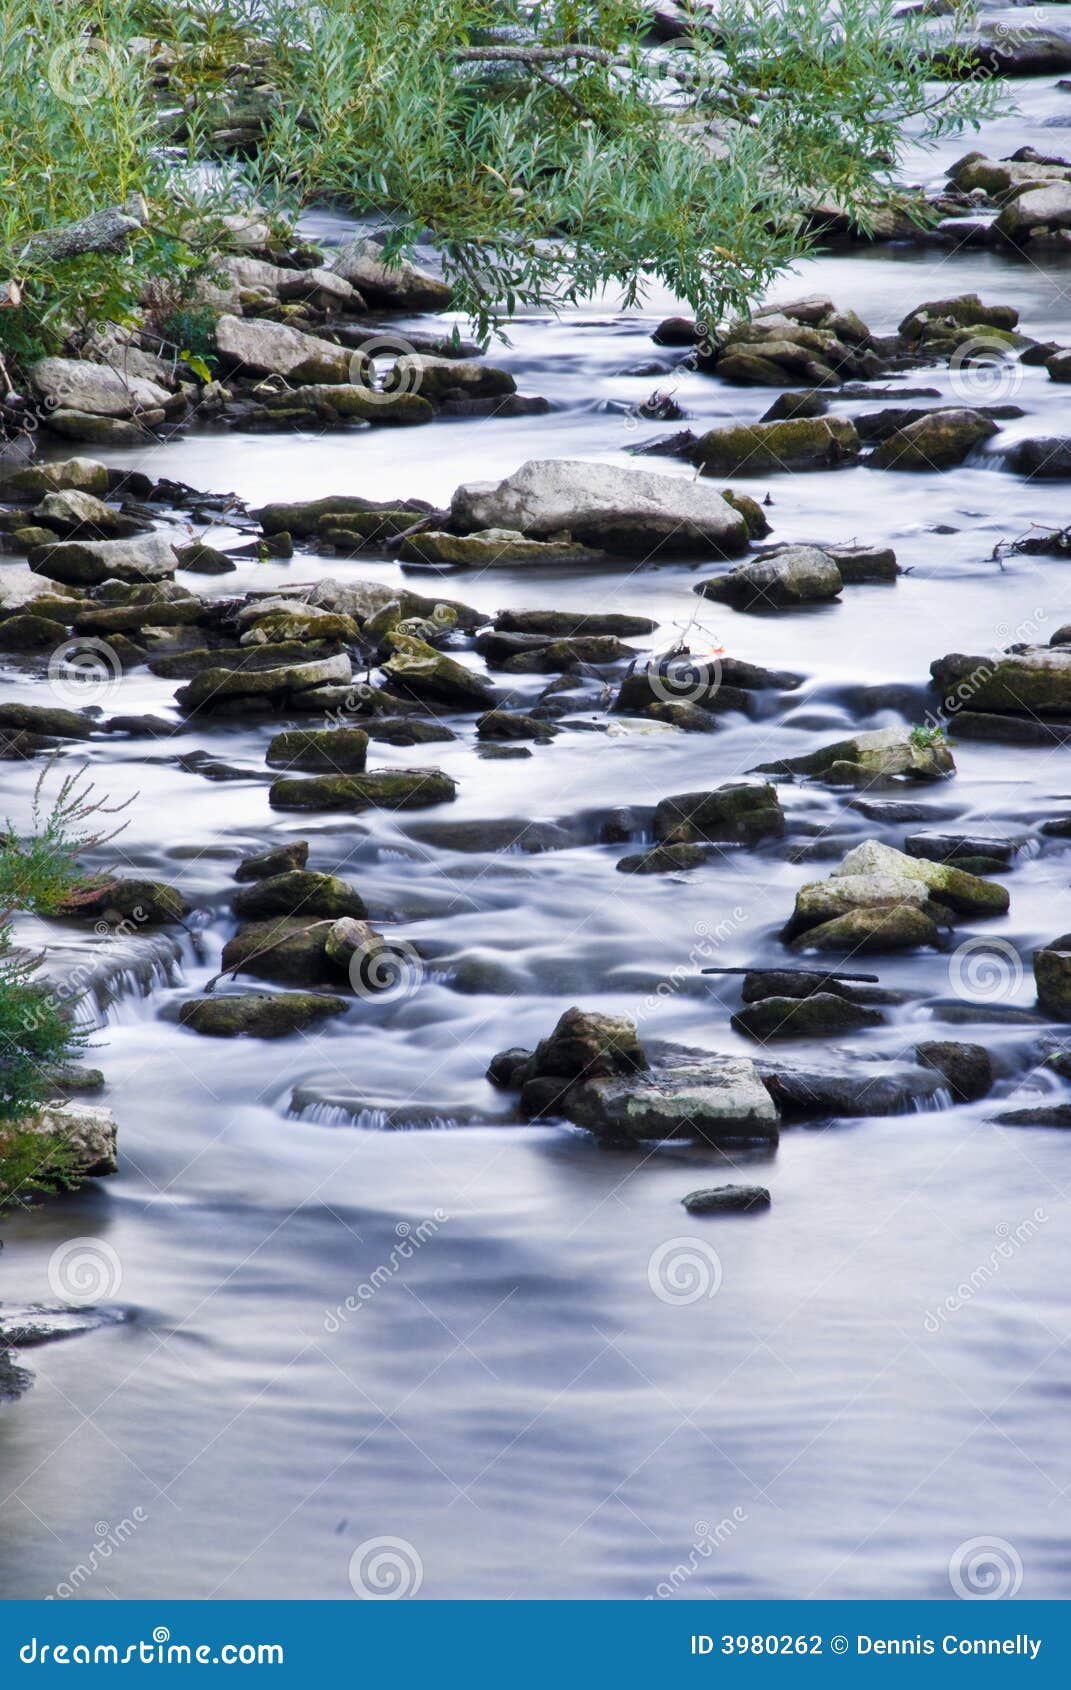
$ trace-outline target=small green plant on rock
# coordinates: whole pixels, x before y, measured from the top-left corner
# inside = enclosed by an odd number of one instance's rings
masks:
[[[73,1001],[64,1002],[39,975],[41,959],[14,945],[11,918],[18,911],[49,917],[74,904],[94,886],[78,867],[78,856],[107,839],[91,825],[93,818],[123,809],[95,797],[82,769],[64,777],[53,800],[46,800],[45,785],[52,766],[48,764],[37,784],[32,801],[30,831],[22,834],[7,820],[0,829],[0,1207],[23,1201],[36,1192],[75,1184],[75,1158],[54,1134],[43,1137],[26,1121],[56,1093],[55,1072],[84,1049],[87,1035],[72,1022]]]

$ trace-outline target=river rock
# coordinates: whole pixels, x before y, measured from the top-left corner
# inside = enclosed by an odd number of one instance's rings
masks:
[[[359,775],[321,775],[302,779],[285,777],[273,783],[268,801],[274,809],[358,812],[370,808],[394,810],[422,809],[454,800],[457,794],[456,783],[440,770],[431,767],[372,771]]]
[[[163,881],[119,876],[106,881],[98,886],[91,884],[78,890],[77,895],[63,906],[63,913],[69,917],[92,918],[110,925],[130,924],[147,927],[179,922],[190,913],[191,906],[177,888]]]
[[[855,1063],[847,1071],[827,1057],[820,1068],[805,1068],[764,1061],[758,1066],[764,1082],[780,1110],[790,1117],[809,1118],[881,1117],[910,1114],[936,1102],[945,1084],[943,1075],[929,1069],[888,1061]]]
[[[305,772],[347,774],[362,772],[365,768],[368,740],[368,734],[355,726],[331,729],[307,729],[287,730],[275,736],[269,744],[266,760],[269,767],[299,770]]]
[[[728,573],[701,583],[694,590],[709,599],[752,611],[788,609],[811,603],[826,602],[838,596],[843,587],[842,575],[836,563],[824,552],[813,546],[791,546],[773,556],[756,558],[739,565]]]
[[[916,907],[933,916],[949,910],[958,916],[987,917],[1007,913],[1010,900],[1006,888],[947,864],[913,858],[877,840],[869,840],[851,850],[825,881],[802,887],[798,893],[792,931],[798,932],[861,908],[898,904]]]
[[[901,901],[878,904],[872,907],[857,908],[812,927],[790,941],[794,950],[817,950],[849,956],[940,946],[940,935],[935,922],[922,908]]]
[[[312,1026],[327,1018],[344,1013],[350,1007],[345,999],[306,992],[284,992],[220,995],[186,1000],[179,1008],[179,1023],[204,1036],[230,1038],[245,1036],[260,1038],[284,1037]]]
[[[1048,1014],[1059,1020],[1071,1021],[1071,934],[1066,934],[1034,952],[1033,967],[1039,1006]]]
[[[703,845],[691,843],[676,843],[659,846],[621,858],[615,866],[618,872],[646,875],[650,874],[679,873],[701,866],[714,853]]]
[[[716,1144],[753,1140],[777,1141],[779,1112],[751,1061],[745,1059],[722,1057],[689,1066],[667,1067],[639,1075],[611,1075],[589,1079],[568,1089],[562,1103],[567,1118],[603,1139],[631,1143],[681,1138]]]
[[[1004,455],[1006,463],[1015,472],[1035,479],[1066,479],[1071,477],[1071,437],[1044,437],[1017,441]]]
[[[175,402],[173,394],[158,383],[135,375],[125,375],[107,365],[59,357],[46,357],[33,365],[30,374],[34,390],[57,410],[65,410],[99,417],[125,419],[169,409]]]
[[[95,495],[75,489],[47,493],[32,513],[34,519],[62,537],[76,535],[92,538],[110,538],[129,535],[144,530],[148,524],[120,514]]]
[[[388,393],[398,389],[403,392],[418,393],[433,403],[460,397],[495,398],[516,392],[516,382],[508,371],[473,360],[457,360],[413,352],[398,359],[384,384]]]
[[[848,419],[834,417],[738,425],[708,431],[699,438],[690,454],[703,476],[768,475],[788,471],[828,468],[857,458],[861,443],[854,426]]]
[[[167,534],[155,532],[136,539],[90,540],[71,540],[35,547],[29,552],[28,562],[32,571],[54,581],[72,585],[96,586],[111,578],[126,582],[158,581],[173,576],[177,563],[174,546]]]
[[[891,435],[876,448],[867,461],[871,467],[895,470],[935,470],[953,467],[963,462],[975,448],[998,432],[997,424],[978,412],[967,409],[935,411]]]
[[[363,899],[348,883],[336,876],[299,869],[291,869],[268,877],[256,879],[236,894],[232,906],[236,915],[244,919],[262,919],[275,916],[329,917],[336,919],[348,915],[362,920],[367,914]]]
[[[31,613],[24,613],[0,620],[0,650],[15,652],[30,652],[51,651],[64,642],[67,630],[65,624]]]
[[[915,1047],[915,1057],[923,1066],[935,1069],[945,1078],[954,1098],[960,1101],[974,1101],[988,1094],[992,1087],[994,1075],[990,1054],[984,1046],[953,1041],[927,1041]]]
[[[232,670],[217,666],[204,670],[176,693],[176,701],[186,714],[209,713],[253,707],[266,710],[306,691],[334,685],[348,685],[353,674],[349,656],[344,653],[309,661],[285,663],[278,667],[256,669],[250,666]]]
[[[608,554],[569,540],[546,541],[527,538],[517,530],[493,528],[460,535],[444,531],[424,531],[407,537],[401,542],[398,555],[403,562],[439,564],[455,567],[481,568],[517,564],[573,565],[577,567],[592,567],[610,562]]]
[[[661,800],[655,811],[653,825],[654,837],[661,844],[683,844],[699,842],[754,845],[764,839],[781,837],[785,830],[785,818],[775,788],[763,782],[738,782],[712,790],[683,794]]]
[[[545,744],[559,733],[559,728],[553,724],[524,714],[496,709],[482,715],[476,722],[477,739],[494,742],[530,740]]]
[[[985,304],[976,292],[923,303],[910,312],[900,323],[898,332],[908,341],[927,343],[948,334],[949,329],[985,327],[1005,332],[1015,331],[1019,321],[1019,312],[1014,306]],[[969,179],[969,186],[981,185],[975,172]],[[964,177],[959,174],[957,166],[956,185],[964,185]],[[1005,168],[1026,170],[1037,167],[1010,166]]]
[[[449,310],[453,299],[453,289],[449,284],[404,259],[388,264],[384,262],[382,249],[371,240],[361,239],[341,246],[332,257],[332,268],[358,291],[368,303],[381,309],[418,313]]]
[[[689,1214],[724,1213],[740,1212],[745,1213],[762,1211],[770,1207],[771,1199],[768,1189],[760,1186],[725,1185],[719,1187],[698,1189],[686,1195],[681,1201]]]
[[[240,860],[233,877],[240,883],[267,878],[305,868],[308,858],[309,847],[307,841],[296,840]]]
[[[332,495],[318,499],[301,501],[272,502],[249,513],[259,522],[265,534],[289,533],[299,538],[311,538],[325,526],[357,522],[374,532],[377,524],[386,516],[397,515],[401,529],[409,526],[431,513],[433,508],[424,501],[410,500],[378,501],[358,495]],[[377,582],[352,584],[390,596],[397,596]],[[348,614],[355,614],[351,609],[334,604],[327,608],[345,608]],[[327,579],[318,584],[328,588],[333,584]],[[320,602],[310,594],[306,602]],[[333,583],[340,588],[349,584]]]
[[[994,225],[997,234],[1018,247],[1042,234],[1071,228],[1071,181],[1052,181],[1036,187],[1030,187],[1019,193],[1005,205]]]
[[[344,348],[289,326],[262,319],[246,319],[224,313],[216,324],[216,344],[224,364],[253,375],[278,375],[297,383],[349,383],[354,354]]]
[[[935,67],[948,75],[1048,76],[1071,70],[1071,36],[1039,24],[1007,25],[1000,21],[973,23],[967,30],[957,30],[950,40],[935,47]]]
[[[955,773],[954,759],[943,739],[932,735],[920,736],[907,729],[889,728],[868,731],[823,747],[817,751],[759,766],[756,772],[808,776],[832,785],[865,788],[903,779],[926,781],[944,779]]]
[[[452,708],[485,711],[495,703],[495,689],[487,680],[418,637],[393,630],[386,636],[394,654],[384,666],[389,682],[403,694]]]
[[[764,1043],[774,1039],[826,1038],[850,1033],[865,1027],[882,1025],[884,1018],[879,1010],[852,1002],[837,994],[818,992],[803,997],[775,996],[751,1002],[731,1017],[732,1027],[743,1035]]]
[[[331,924],[329,920],[312,920],[299,916],[288,916],[272,920],[252,921],[242,927],[223,947],[221,968],[224,973],[245,974],[286,985],[309,986],[337,983],[337,974],[326,954],[326,942]]]
[[[972,714],[999,713],[1019,713],[1027,717],[1071,714],[1071,647],[1023,646],[1010,649],[998,657],[951,653],[931,663],[931,674],[943,693],[942,704],[946,711],[957,713],[969,705]],[[957,733],[961,729],[957,714]]]
[[[0,470],[0,499],[30,500],[43,498],[50,493],[60,491],[80,491],[103,498],[109,491],[109,472],[104,463],[94,459],[74,457],[67,459],[28,465],[9,471]]]
[[[89,739],[97,724],[92,716],[58,707],[12,703],[0,703],[0,731],[26,732],[65,739]]]
[[[18,1125],[40,1135],[42,1142],[42,1162],[37,1174],[47,1180],[50,1172],[49,1147],[53,1145],[63,1154],[55,1166],[64,1178],[78,1179],[114,1175],[118,1170],[116,1146],[117,1124],[110,1108],[71,1101],[52,1103]],[[0,1168],[2,1164],[2,1128],[0,1128]]]
[[[456,489],[451,508],[454,525],[463,533],[501,527],[541,539],[567,532],[574,539],[618,555],[646,557],[666,545],[678,554],[732,556],[745,551],[748,541],[747,523],[719,494],[684,478],[601,464],[563,460],[530,461],[500,483],[474,483]]]
[[[1067,1129],[1071,1127],[1071,1104],[1066,1103],[1048,1104],[1037,1104],[1002,1112],[991,1118],[995,1124],[1006,1126],[1031,1126]]]
[[[546,636],[552,638],[593,635],[637,636],[653,632],[659,626],[653,619],[616,612],[594,612],[577,613],[566,610],[522,609],[499,612],[493,624],[496,631]]]

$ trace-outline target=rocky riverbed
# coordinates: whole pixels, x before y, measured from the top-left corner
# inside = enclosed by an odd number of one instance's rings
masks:
[[[5,1592],[44,1595],[84,1559],[97,1521],[140,1523],[86,1595],[348,1595],[350,1554],[371,1538],[403,1539],[431,1596],[652,1595],[717,1520],[735,1525],[683,1594],[944,1596],[956,1549],[980,1535],[1012,1543],[1029,1597],[1059,1592],[1060,1491],[1070,1477],[1056,1419],[1069,1307],[1061,1269],[1071,1091],[1071,864],[1068,324],[1060,205],[1007,214],[1063,189],[1061,63],[1017,85],[1022,115],[917,168],[940,233],[907,243],[845,244],[779,287],[754,325],[704,338],[669,298],[624,316],[608,300],[558,321],[526,316],[481,357],[440,293],[380,294],[358,229],[310,217],[325,266],[249,246],[225,301],[220,392],[185,392],[180,372],[110,355],[40,372],[52,435],[33,461],[0,470],[0,733],[7,814],[23,816],[45,758],[85,762],[101,788],[132,803],[127,829],[91,865],[114,878],[96,905],[20,932],[94,1024],[103,1091],[66,1106],[118,1124],[118,1173],[96,1143],[82,1192],[4,1221],[0,1273],[1,1425],[10,1503]],[[1059,29],[1056,6],[1013,16]],[[384,333],[373,377],[360,346]]]

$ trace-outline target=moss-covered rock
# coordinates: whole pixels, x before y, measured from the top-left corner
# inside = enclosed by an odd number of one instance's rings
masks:
[[[306,868],[309,850],[308,841],[296,840],[242,859],[235,870],[234,879],[242,883],[264,879]]]
[[[954,1041],[939,1040],[924,1042],[915,1047],[915,1057],[922,1065],[937,1070],[946,1080],[956,1101],[973,1101],[985,1096],[992,1088],[994,1076],[992,1061],[988,1050],[982,1045]]]
[[[309,810],[356,812],[369,808],[396,810],[422,809],[454,800],[457,792],[456,783],[440,770],[431,767],[372,771],[359,775],[321,775],[304,779],[284,777],[271,786],[269,800],[273,808],[298,811]]]
[[[998,432],[997,424],[977,411],[959,409],[936,411],[896,432],[878,446],[867,461],[871,467],[907,471],[944,469],[960,464],[984,441]]]
[[[330,685],[348,686],[352,676],[352,666],[349,656],[344,653],[301,662],[285,662],[269,668],[258,668],[252,663],[243,662],[241,668],[211,667],[202,671],[176,694],[176,701],[186,714],[219,712],[234,707],[258,706],[266,710],[296,694]]]
[[[791,941],[791,948],[798,951],[817,950],[851,956],[927,947],[940,948],[940,934],[934,921],[922,908],[900,902],[852,909],[848,912],[812,927]]]
[[[75,490],[102,497],[109,492],[109,473],[105,463],[88,458],[74,457],[68,459],[26,465],[17,469],[0,470],[0,498],[22,500],[39,499],[54,491]]]
[[[254,881],[236,894],[232,904],[235,914],[244,919],[262,919],[275,916],[332,917],[352,916],[362,920],[366,914],[364,900],[347,882],[336,876],[299,869],[292,869]]]
[[[645,875],[654,874],[676,873],[689,870],[702,865],[712,854],[704,845],[692,843],[677,843],[658,846],[642,852],[628,855],[618,860],[616,867],[619,872]]]
[[[190,913],[191,907],[179,890],[165,882],[145,879],[117,877],[92,890],[79,892],[77,899],[66,906],[63,913],[113,924],[128,923],[146,927],[178,922]]]
[[[346,644],[355,644],[360,636],[360,629],[352,618],[319,610],[312,607],[301,607],[291,610],[273,610],[253,622],[241,635],[241,646],[313,641],[335,641]]]
[[[768,475],[788,470],[823,469],[856,459],[861,443],[853,424],[846,419],[834,417],[794,419],[769,423],[741,424],[709,431],[700,437],[693,449],[692,455],[703,476]]]
[[[269,767],[316,773],[350,774],[363,772],[365,768],[369,734],[355,726],[328,729],[302,729],[286,730],[274,737],[269,745],[266,760]]]
[[[495,691],[489,682],[456,660],[439,651],[427,642],[398,630],[392,630],[387,637],[394,654],[384,666],[391,685],[404,694],[457,709],[485,710],[494,704]]]
[[[906,729],[890,728],[865,732],[820,748],[814,752],[761,765],[757,772],[807,776],[838,786],[866,787],[900,779],[927,781],[947,778],[956,771],[951,751],[941,738],[933,735],[920,735]]]
[[[561,731],[552,723],[519,713],[498,709],[486,713],[476,721],[477,738],[484,741],[505,741],[532,740],[545,744]]]
[[[0,620],[0,650],[15,652],[36,652],[53,650],[66,640],[66,626],[40,615],[27,612]]]
[[[1025,646],[1006,651],[1001,656],[949,654],[931,663],[931,674],[943,693],[942,705],[951,715],[969,709],[973,713],[997,712],[1047,716],[1071,714],[1071,647]]]
[[[209,996],[188,1000],[179,1007],[179,1020],[181,1024],[204,1036],[228,1038],[240,1037],[273,1038],[284,1037],[312,1026],[327,1018],[344,1013],[350,1005],[344,999],[327,995],[301,992]]]
[[[0,729],[80,740],[89,739],[96,725],[93,717],[63,708],[15,703],[0,703]]]
[[[1033,966],[1039,1005],[1048,1014],[1060,1020],[1071,1021],[1071,933],[1054,940],[1034,953]]]
[[[304,917],[289,917],[251,922],[243,926],[225,945],[222,954],[222,970],[288,985],[314,985],[337,982],[337,973],[326,955],[326,941],[332,923],[327,919],[311,921]]]
[[[178,563],[172,541],[164,533],[151,533],[135,539],[91,540],[69,540],[32,548],[28,555],[29,568],[48,579],[76,586],[94,586],[113,578],[128,582],[156,581],[173,575]]]
[[[774,996],[749,1003],[731,1017],[731,1023],[736,1031],[763,1043],[776,1039],[825,1038],[847,1034],[866,1027],[881,1025],[884,1018],[879,1010],[847,1000],[837,994],[818,992],[801,998]]]
[[[775,787],[764,782],[741,782],[711,790],[678,795],[663,799],[656,807],[653,824],[654,837],[661,844],[685,844],[697,842],[755,844],[763,839],[783,836],[785,820]]]
[[[591,547],[576,543],[567,535],[555,540],[528,539],[517,530],[490,528],[463,535],[432,529],[403,539],[399,554],[403,561],[483,568],[499,565],[540,564],[590,566],[610,561],[607,554]]]

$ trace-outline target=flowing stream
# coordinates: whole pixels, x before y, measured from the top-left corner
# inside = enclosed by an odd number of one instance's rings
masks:
[[[564,1125],[526,1125],[483,1075],[494,1051],[539,1040],[571,1003],[634,1015],[642,1036],[716,1053],[755,1054],[729,1026],[739,984],[702,966],[775,965],[795,890],[865,837],[902,846],[906,825],[875,821],[813,785],[782,788],[795,846],[816,835],[814,862],[767,845],[673,877],[618,874],[623,845],[599,843],[606,814],[703,787],[858,729],[923,720],[930,660],[1047,637],[1071,616],[1071,565],[1054,559],[991,556],[998,542],[1071,520],[1066,485],[1013,477],[997,455],[1016,436],[1068,433],[1067,393],[1040,368],[1012,368],[1002,386],[965,402],[1015,401],[1026,411],[965,466],[941,475],[893,475],[861,467],[733,484],[769,500],[774,539],[890,543],[907,571],[894,586],[851,586],[837,604],[787,616],[747,616],[693,597],[693,564],[405,576],[394,561],[309,556],[256,564],[198,590],[231,594],[333,574],[439,590],[491,613],[510,606],[617,610],[657,618],[659,648],[693,615],[731,654],[806,675],[783,715],[729,718],[713,736],[627,729],[603,712],[523,760],[481,760],[466,717],[454,742],[407,749],[372,743],[373,767],[437,764],[460,782],[457,803],[422,815],[283,817],[268,808],[264,753],[275,722],[200,721],[170,740],[90,744],[91,774],[117,800],[138,793],[108,860],[179,885],[197,911],[176,966],[165,953],[116,972],[94,1054],[120,1125],[120,1176],[2,1224],[0,1298],[49,1302],[48,1260],[65,1240],[103,1239],[121,1263],[123,1322],[26,1354],[36,1386],[0,1415],[0,1586],[6,1596],[47,1596],[124,1520],[135,1527],[77,1588],[80,1597],[351,1597],[350,1556],[370,1539],[397,1538],[425,1597],[946,1596],[950,1560],[969,1539],[1001,1537],[1022,1560],[1024,1597],[1063,1594],[1071,1459],[1061,1415],[1070,1395],[1067,1135],[991,1125],[992,1102],[784,1130],[776,1153],[731,1156],[685,1146],[625,1154]],[[649,333],[675,302],[653,297],[644,314],[618,314],[611,301],[558,319],[524,316],[490,357],[555,406],[548,416],[309,436],[244,436],[197,429],[166,447],[103,456],[256,503],[346,492],[446,500],[459,482],[502,477],[530,457],[578,457],[630,465],[627,448],[672,429],[620,411],[671,384],[694,429],[761,416],[775,395],[690,373],[673,379],[625,373],[659,355]],[[310,865],[351,878],[377,921],[421,950],[424,976],[388,1003],[365,1002],[316,1033],[276,1042],[198,1039],[166,1014],[217,971],[238,857],[297,836],[310,839]],[[1035,842],[1038,821],[1071,812],[1069,752],[969,742],[956,746],[956,780],[915,792],[931,826],[1020,837],[1008,916],[983,928],[1025,959],[1024,974],[957,997],[948,953],[879,958],[882,983],[917,995],[845,1045],[855,1061],[906,1054],[924,1038],[970,1038],[991,1048],[999,1096],[1018,1095],[1041,1050],[1042,1021],[944,1021],[942,1006],[998,997],[1006,1008],[1032,1009],[1031,950],[1071,926],[1071,844]],[[1018,306],[1026,333],[1066,342],[1071,263],[1031,263],[979,248],[876,246],[808,260],[773,296],[827,293],[885,333],[919,302],[966,292]],[[1020,110],[980,137],[994,157],[1026,142],[1060,153],[1071,97],[1045,77],[1016,85]],[[652,1253],[681,1238],[718,1252],[718,1294],[667,1304],[648,1282]],[[440,824],[507,819],[568,824],[559,849],[485,852],[437,842]],[[708,1222],[679,1208],[686,1191],[756,1177],[772,1191],[769,1213]],[[174,682],[128,674],[108,709],[174,715]],[[24,816],[37,768],[6,763],[4,811]],[[178,764],[203,749],[245,777],[212,782]],[[4,697],[47,703],[40,679],[11,663]],[[935,180],[970,138],[908,165],[907,178]],[[827,1067],[840,1051],[793,1044],[785,1057]],[[916,378],[963,403],[943,369]],[[1005,14],[1061,24],[1066,7]],[[840,415],[890,402],[836,403]]]

